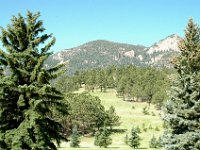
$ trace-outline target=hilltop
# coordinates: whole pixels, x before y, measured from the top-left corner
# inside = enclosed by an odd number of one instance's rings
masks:
[[[112,65],[117,65],[115,66],[124,65],[128,65],[130,64],[138,66],[148,66],[150,65],[160,67],[164,66],[166,67],[170,67],[170,59],[175,55],[179,54],[178,46],[178,42],[182,39],[177,35],[173,34],[173,35],[167,37],[161,40],[154,44],[150,47],[146,47],[141,45],[134,45],[123,43],[118,43],[110,41],[102,40],[97,40],[89,42],[74,48],[68,49],[63,50],[52,55],[46,62],[46,67],[50,67],[63,62],[68,62],[68,72],[74,72],[77,70],[82,70],[94,68],[105,67]]]

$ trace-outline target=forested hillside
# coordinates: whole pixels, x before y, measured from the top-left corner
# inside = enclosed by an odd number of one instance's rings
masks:
[[[174,34],[154,44],[150,47],[147,47],[139,45],[134,45],[122,43],[118,43],[109,41],[102,40],[98,40],[86,43],[80,46],[70,49],[64,50],[60,52],[56,53],[49,57],[45,64],[47,68],[63,62],[68,62],[68,66],[67,68],[69,73],[73,73],[76,71],[85,70],[93,68],[102,68],[115,65],[116,66],[129,65],[133,65],[142,67],[146,66],[165,67],[172,67],[171,59],[179,53],[178,46],[178,42],[182,39],[178,36]]]

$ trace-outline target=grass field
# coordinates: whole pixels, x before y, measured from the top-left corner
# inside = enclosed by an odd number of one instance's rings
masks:
[[[125,135],[130,133],[131,128],[139,126],[142,132],[142,133],[139,134],[142,140],[139,149],[149,149],[154,150],[150,148],[149,147],[149,142],[153,135],[157,136],[158,137],[163,134],[162,121],[159,115],[160,112],[154,108],[153,104],[150,109],[150,115],[144,115],[142,111],[145,106],[147,106],[147,104],[146,103],[138,102],[126,102],[124,101],[120,98],[116,97],[116,91],[111,89],[106,92],[107,93],[102,93],[98,91],[96,91],[92,93],[91,94],[99,97],[102,101],[102,103],[105,107],[107,110],[110,106],[114,106],[117,114],[118,115],[120,116],[120,121],[121,123],[119,127],[114,127],[114,129],[120,129],[125,130],[125,132],[112,134],[112,145],[111,145],[106,149],[109,150],[117,149],[124,150],[131,150],[131,148],[124,143]],[[78,150],[95,149],[93,150],[105,149],[94,146],[94,138],[92,137],[81,137],[81,141],[80,148],[77,148]],[[76,148],[72,148],[69,147],[69,143],[62,143],[60,147],[59,146],[59,150],[69,150],[71,149],[76,150]],[[147,129],[145,133],[142,129],[143,123]],[[160,131],[155,131],[156,126]],[[156,115],[154,116],[152,115],[152,111]],[[153,129],[150,129],[149,126],[152,126]],[[135,107],[134,109],[131,107]],[[82,91],[81,89],[79,92]]]

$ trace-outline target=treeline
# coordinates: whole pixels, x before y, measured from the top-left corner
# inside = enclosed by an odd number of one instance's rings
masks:
[[[156,104],[159,109],[167,98],[167,92],[170,86],[170,78],[174,72],[172,69],[163,68],[143,67],[136,67],[131,65],[127,66],[116,67],[114,66],[106,68],[101,68],[83,71],[76,71],[74,75],[72,76],[63,75],[54,82],[54,85],[63,92],[78,90],[80,88],[84,86],[86,90],[90,91],[99,90],[102,92],[106,92],[107,89],[112,88],[116,89],[117,93],[117,96],[122,97],[126,101],[141,101],[146,102],[150,105],[152,103]]]

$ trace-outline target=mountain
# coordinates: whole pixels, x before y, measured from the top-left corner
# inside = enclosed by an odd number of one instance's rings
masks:
[[[77,70],[81,70],[94,68],[110,66],[111,65],[119,65],[134,64],[138,66],[145,66],[147,61],[146,54],[145,46],[137,45],[133,45],[121,43],[117,43],[109,41],[103,40],[95,40],[97,41],[92,41],[71,49],[67,49],[57,53],[49,57],[50,58],[46,61],[46,65],[49,67],[53,66],[59,63],[65,62],[69,62],[68,65],[68,71],[73,72]]]
[[[150,58],[150,64],[154,66],[163,67],[161,66],[169,67],[171,66],[170,62],[172,58],[178,55],[179,53],[178,43],[180,42],[182,38],[175,34],[169,36],[164,39],[161,40],[153,45],[149,48],[146,49],[148,54]]]
[[[147,53],[150,54],[152,54],[156,52],[164,52],[173,51],[177,51],[177,52],[179,51],[178,47],[178,43],[181,39],[178,35],[174,34],[170,36],[169,36],[164,39],[159,41],[159,42],[156,43],[148,49]]]
[[[101,67],[105,67],[113,65],[125,65],[132,64],[138,66],[146,66],[151,65],[159,67],[165,66],[170,67],[170,61],[171,57],[178,54],[178,42],[182,39],[177,35],[174,34],[162,40],[161,40],[150,47],[146,47],[141,45],[134,45],[122,43],[118,43],[104,40],[100,40],[92,41],[71,49],[66,49],[50,56],[46,62],[46,67],[51,67],[59,63],[68,62],[68,70],[71,74],[77,70],[82,70]]]

